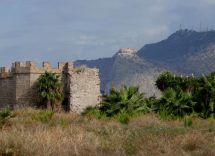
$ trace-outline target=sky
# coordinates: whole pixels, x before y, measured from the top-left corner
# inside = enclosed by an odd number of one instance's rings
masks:
[[[181,27],[191,29],[200,30],[200,22],[202,30],[211,29],[215,29],[215,0],[0,0],[0,66],[10,66],[13,61],[21,61],[32,60],[39,63],[43,61],[49,61],[55,64],[59,61],[73,61],[79,59],[94,59],[106,57],[110,57],[121,48],[133,48],[138,50],[146,44],[157,42],[166,38],[172,33],[176,31]]]

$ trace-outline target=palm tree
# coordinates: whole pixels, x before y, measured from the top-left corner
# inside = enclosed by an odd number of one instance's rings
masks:
[[[62,100],[63,98],[62,84],[59,79],[59,75],[58,77],[55,73],[53,73],[46,72],[40,76],[38,80],[38,92],[39,100],[44,103],[45,103],[47,107],[52,109],[53,110],[54,110],[56,102]]]
[[[101,102],[100,110],[108,116],[110,117],[115,115],[123,111],[129,113],[131,113],[137,111],[148,111],[149,109],[146,105],[144,101],[144,95],[143,93],[139,93],[139,88],[137,87],[132,87],[134,86],[128,87],[124,86],[119,90],[113,89],[115,88],[110,89],[110,91],[106,98]]]
[[[209,76],[205,77],[206,76],[202,77],[199,81],[199,85],[200,84],[198,89],[196,93],[195,94],[195,99],[198,103],[198,105],[196,105],[196,111],[201,114],[201,116],[206,118],[210,116],[214,116],[215,108],[215,74],[213,73],[212,72]]]
[[[177,90],[177,91],[171,88],[164,90],[162,98],[159,100],[157,108],[158,113],[160,111],[165,111],[167,115],[174,116],[183,117],[186,115],[190,114],[194,111],[193,108],[195,104],[196,103],[192,101],[192,94],[188,92],[185,92],[180,89]]]

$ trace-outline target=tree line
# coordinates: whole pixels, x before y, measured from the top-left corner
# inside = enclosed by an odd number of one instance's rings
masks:
[[[184,77],[182,76],[176,76],[168,72],[163,72],[157,79],[155,84],[162,94],[160,98],[153,97],[145,98],[144,93],[140,93],[138,87],[130,86],[124,86],[120,89],[112,88],[100,104],[96,107],[91,107],[86,110],[84,114],[89,114],[97,116],[99,118],[115,118],[121,122],[127,123],[129,118],[143,113],[155,113],[159,117],[167,119],[174,119],[183,118],[189,116],[197,116],[203,118],[207,118],[211,117],[214,118],[215,108],[215,72],[212,73],[206,76],[199,77],[189,76]]]

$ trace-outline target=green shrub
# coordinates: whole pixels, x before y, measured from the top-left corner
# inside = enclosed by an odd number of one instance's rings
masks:
[[[193,110],[195,103],[196,102],[192,101],[192,94],[191,94],[187,92],[183,92],[181,89],[175,90],[171,88],[168,88],[168,89],[164,91],[162,96],[158,103],[157,113],[158,112],[163,112],[160,114],[166,114],[167,116],[171,116],[175,117],[182,118],[186,115],[191,115],[189,114],[193,113]]]
[[[214,117],[215,107],[215,74],[214,72],[206,76],[199,78],[199,87],[194,94],[194,99],[197,103],[198,101],[198,105],[196,105],[195,110],[201,117],[205,118]]]
[[[148,98],[144,98],[144,94],[139,92],[139,88],[137,87],[132,86],[128,87],[127,86],[123,86],[122,88],[118,90],[113,88],[110,91],[108,95],[104,98],[99,107],[89,107],[84,111],[83,115],[88,115],[96,117],[98,119],[109,119],[113,118],[122,123],[128,123],[130,117],[137,116],[137,115],[152,112],[152,107],[157,100],[155,97]]]
[[[1,110],[0,111],[0,120],[3,120],[11,116],[12,112],[13,111],[9,108],[5,108]]]
[[[50,121],[52,117],[54,113],[54,112],[50,110],[37,110],[39,111],[29,112],[28,116],[29,115],[30,116],[32,120],[40,121],[45,122],[49,121],[49,119]]]
[[[175,76],[168,72],[165,72],[160,75],[156,81],[156,87],[162,91],[164,95],[162,97],[160,101],[164,100],[166,92],[170,89],[171,89],[175,92],[181,96],[176,96],[174,101],[181,101],[182,95],[188,97],[189,93],[191,98],[187,98],[183,99],[183,103],[185,104],[180,104],[181,109],[183,105],[184,109],[186,107],[192,108],[192,111],[197,112],[200,117],[204,118],[215,117],[215,72],[210,73],[209,75],[200,77],[188,76],[185,77],[181,76]],[[172,113],[175,116],[180,116],[182,117],[187,114],[187,110],[185,114],[181,112],[180,111],[178,115],[174,110],[178,110],[179,109],[175,109],[168,111],[168,114]],[[171,97],[167,97],[163,104],[168,103],[172,101]],[[160,106],[157,110],[161,109]],[[190,105],[192,103],[195,105]]]
[[[104,119],[108,118],[105,114],[101,112],[98,108],[94,107],[90,107],[86,108],[84,112],[81,114],[84,115],[93,116],[97,118],[98,119]]]
[[[146,113],[155,111],[156,109],[156,107],[159,101],[155,96],[151,96],[153,97],[145,98],[145,103],[147,107],[147,108],[146,111],[147,109]]]
[[[114,116],[115,119],[121,123],[126,124],[129,122],[129,118],[131,117],[126,111],[122,110],[123,111],[119,111],[121,112]]]
[[[198,80],[199,82],[199,79],[192,76],[187,76],[185,77],[181,76],[177,76],[173,75],[169,72],[165,72],[161,74],[160,75],[156,81],[156,87],[162,91],[164,91],[169,88],[171,88],[175,90],[179,88],[184,91],[187,92],[193,92],[197,89],[199,85]]]
[[[137,87],[131,86],[129,87],[125,86],[118,90],[112,88],[109,93],[106,97],[101,103],[100,110],[103,113],[107,115],[105,116],[111,117],[116,115],[122,111],[122,110],[128,113],[137,112],[148,112],[149,110],[149,109],[144,100],[144,94],[139,92],[139,88]]]
[[[174,114],[169,114],[165,109],[158,109],[160,110],[156,112],[156,116],[160,119],[163,120],[171,120],[176,119],[178,118],[173,115]]]
[[[184,119],[184,126],[187,127],[191,127],[193,123],[192,120],[192,118],[188,116],[187,115]]]

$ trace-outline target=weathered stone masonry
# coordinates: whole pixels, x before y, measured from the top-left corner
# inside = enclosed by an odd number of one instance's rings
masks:
[[[78,113],[82,111],[88,106],[92,106],[98,104],[100,99],[99,100],[100,94],[100,84],[99,73],[98,69],[90,68],[85,68],[82,70],[78,70],[73,68],[73,64],[66,62],[68,63],[59,62],[57,68],[52,68],[50,62],[43,62],[42,67],[37,67],[34,62],[28,60],[25,64],[18,62],[13,63],[11,68],[9,71],[7,68],[3,67],[0,68],[0,108],[7,107],[17,108],[31,106],[36,106],[37,102],[36,84],[38,79],[40,75],[46,72],[51,72],[60,75],[61,80],[64,85],[64,90],[65,98],[70,110]]]

